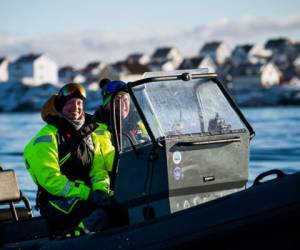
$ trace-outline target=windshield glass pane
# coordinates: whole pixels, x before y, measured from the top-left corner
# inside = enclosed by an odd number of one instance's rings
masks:
[[[134,93],[143,111],[156,138],[163,136],[185,134],[222,132],[223,133],[230,132],[237,130],[245,129],[245,127],[222,93],[217,84],[210,80],[196,79],[185,82],[181,80],[175,81],[167,81],[147,83],[146,85],[138,86],[133,88]]]
[[[116,139],[118,145],[122,152],[129,150],[132,150],[132,147],[141,144],[146,145],[150,140],[148,133],[139,115],[133,102],[128,94],[122,93],[124,94],[119,94],[114,97],[115,108],[115,112],[113,112],[115,116],[116,127],[118,136]]]

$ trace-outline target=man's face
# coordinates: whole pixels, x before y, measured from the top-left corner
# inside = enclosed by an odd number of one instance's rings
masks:
[[[128,115],[130,111],[130,99],[128,94],[117,94],[115,97],[114,102],[115,100],[115,105],[116,111],[120,113],[123,119],[125,119]]]
[[[64,115],[71,120],[77,120],[81,118],[83,114],[83,102],[81,99],[77,98],[73,98],[69,100],[68,100],[64,106],[62,110],[62,114]]]

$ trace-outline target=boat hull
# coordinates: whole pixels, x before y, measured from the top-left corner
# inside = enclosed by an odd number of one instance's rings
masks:
[[[178,249],[213,249],[218,246],[222,246],[222,249],[263,249],[267,248],[274,249],[297,249],[296,243],[300,232],[300,198],[299,194],[300,186],[300,172],[261,184],[252,187],[248,189],[171,215],[135,225],[128,226],[77,238],[66,240],[44,240],[7,244],[6,248],[67,249]]]

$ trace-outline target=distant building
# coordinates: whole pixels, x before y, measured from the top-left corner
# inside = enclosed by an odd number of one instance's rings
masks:
[[[150,62],[150,58],[149,55],[142,53],[133,53],[135,54],[131,54],[127,57],[126,61],[128,61],[138,63],[144,65],[145,65]]]
[[[250,63],[254,64],[259,63],[266,63],[269,58],[271,57],[271,51],[264,49],[259,46],[251,44],[247,44],[243,45],[240,45],[236,46],[232,53],[231,58],[232,63],[236,66],[243,64]]]
[[[177,48],[173,47],[162,47],[156,49],[151,57],[150,63],[148,65],[150,68],[155,69],[161,66],[161,70],[165,70],[167,71],[177,69],[182,62],[183,58],[181,54]]]
[[[262,87],[267,88],[280,83],[281,75],[282,75],[280,71],[276,66],[276,65],[270,62],[266,64],[252,64],[248,63],[234,68],[231,72],[232,78],[233,87],[237,89],[249,89],[260,88]]]
[[[293,78],[297,75],[297,68],[292,65],[282,70],[281,71],[282,74],[281,75],[280,82],[284,84],[289,83],[291,82]]]
[[[224,84],[232,84],[232,77],[231,72],[232,74],[232,69],[235,67],[231,61],[229,61],[221,65],[217,68],[218,79]]]
[[[216,64],[221,65],[227,62],[230,58],[231,54],[231,50],[228,44],[224,42],[219,41],[215,41],[204,44],[199,53],[200,56],[205,57],[203,56],[208,56],[212,58]]]
[[[148,64],[147,63],[147,67],[151,70],[149,71],[171,71],[176,70],[176,68],[174,64],[170,61],[169,60],[165,60],[165,61],[156,62],[152,62]]]
[[[293,41],[287,38],[280,38],[276,39],[271,39],[266,42],[265,47],[267,49],[271,51],[272,53],[272,60],[280,69],[284,69],[290,66],[291,62],[295,59],[295,49]]]
[[[24,55],[18,58],[16,61],[9,65],[9,80],[19,81],[24,83],[28,85],[37,86],[46,83],[58,84],[58,68],[56,63],[52,59],[47,56],[43,54],[27,54],[29,55]]]
[[[217,66],[209,56],[206,56],[202,57],[198,56],[196,57],[188,58],[184,59],[178,69],[191,69],[202,68],[206,68],[210,71],[208,72],[216,72]]]
[[[72,82],[73,80],[73,78],[75,74],[75,69],[71,66],[66,66],[59,68],[58,74],[59,80],[59,82],[63,84]]]
[[[7,59],[4,57],[0,57],[0,82],[4,82],[8,80],[8,67],[9,63],[8,59]]]
[[[99,79],[99,75],[100,75],[102,70],[105,68],[106,65],[107,64],[99,61],[94,61],[96,62],[91,62],[86,65],[81,71],[81,73],[85,78],[88,83],[97,82]]]
[[[299,56],[300,52],[300,42],[294,42],[292,46],[292,53],[291,60],[294,61],[295,61],[298,56]]]
[[[100,77],[100,79],[107,78],[113,80],[121,80],[126,82],[130,82],[138,80],[140,80],[145,72],[147,72],[152,71],[145,65],[141,64],[137,62],[134,62],[129,60],[129,61],[116,62],[116,63],[109,65],[106,66],[102,71]]]
[[[290,39],[286,38],[278,38],[276,39],[270,39],[266,42],[265,47],[267,49],[272,51],[273,56],[275,56],[279,54],[283,54],[288,52],[292,49],[293,43]]]
[[[82,72],[81,70],[77,70],[75,69],[71,66],[65,66],[61,68],[60,68],[58,72],[59,78],[59,82],[62,84],[71,83],[71,82],[83,84],[84,83],[86,83],[86,77]]]
[[[82,84],[87,83],[87,79],[86,78],[82,73],[80,70],[76,70],[78,71],[75,71],[72,81],[72,82]]]
[[[300,70],[300,51],[296,56],[293,62],[294,67],[299,68]]]

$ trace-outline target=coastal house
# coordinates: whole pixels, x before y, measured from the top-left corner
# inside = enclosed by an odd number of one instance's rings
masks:
[[[233,84],[232,83],[232,77],[231,73],[233,68],[235,67],[231,61],[227,61],[227,62],[223,64],[218,66],[217,68],[217,72],[219,80],[224,84],[229,85]]]
[[[274,56],[282,54],[291,52],[293,49],[293,41],[287,38],[277,38],[275,39],[269,39],[265,44],[265,48],[272,51],[272,55]]]
[[[259,63],[266,63],[267,61],[271,56],[271,51],[265,49],[257,45],[251,44],[243,44],[245,45],[240,45],[236,46],[232,52],[231,59],[233,65],[237,66],[243,64],[250,63],[254,64]]]
[[[102,71],[99,77],[99,79],[107,78],[113,80],[121,80],[126,82],[130,82],[135,81],[141,79],[142,75],[146,72],[147,72],[151,71],[149,67],[145,65],[139,63],[135,61],[127,60],[126,61],[122,61],[111,64],[106,66]]]
[[[276,65],[282,69],[285,68],[289,67],[291,62],[294,58],[295,52],[294,42],[287,38],[279,38],[277,39],[270,39],[266,42],[265,47],[267,49],[271,51],[272,53],[272,60]]]
[[[0,82],[4,82],[8,80],[8,67],[9,63],[8,59],[4,57],[0,57]]]
[[[295,67],[292,65],[290,65],[290,66],[282,70],[281,69],[281,74],[280,83],[284,84],[291,83],[293,78],[297,75],[296,67]]]
[[[76,70],[74,73],[73,80],[71,81],[77,83],[82,84],[87,83],[87,81],[86,77],[82,74],[81,70]]]
[[[216,72],[217,67],[216,65],[210,57],[208,56],[200,57],[202,56],[195,56],[197,57],[188,58],[184,59],[178,69],[191,69],[202,68],[206,68],[210,71],[208,72]]]
[[[293,43],[292,48],[293,53],[292,51],[292,53],[291,60],[294,61],[295,61],[298,56],[299,56],[300,52],[300,42],[297,41]]]
[[[172,62],[168,60],[164,60],[166,61],[156,62],[152,62],[148,64],[147,63],[147,67],[151,70],[149,71],[172,71],[176,69],[176,68]]]
[[[83,71],[75,69],[71,66],[65,66],[61,68],[60,68],[58,72],[59,80],[60,83],[63,84],[69,83],[73,82],[82,84],[87,82],[86,77],[82,72]]]
[[[250,89],[268,88],[274,85],[279,85],[281,77],[281,73],[274,63],[270,62],[266,64],[256,63],[258,64],[249,64],[251,63],[241,65],[233,68],[231,72],[233,88],[237,89],[247,89],[252,90]]]
[[[299,68],[300,70],[300,52],[299,52],[293,62],[293,64],[295,68]]]
[[[51,58],[44,54],[28,54],[20,57],[15,61],[9,65],[9,80],[18,81],[28,85],[35,86],[41,85],[45,83],[49,83],[56,84],[58,83],[58,67],[55,61],[54,62]]]
[[[201,57],[208,56],[212,58],[214,62],[218,65],[222,65],[223,64],[230,59],[231,54],[231,50],[228,44],[224,42],[220,41],[214,41],[206,43],[205,43],[201,49],[200,50],[199,54]]]
[[[65,83],[69,83],[73,81],[73,78],[75,74],[75,69],[71,66],[66,66],[59,68],[58,72],[59,82],[65,84]]]
[[[178,49],[174,47],[160,47],[155,50],[151,57],[150,62],[151,63],[147,64],[152,70],[164,70],[166,71],[173,70],[177,69],[182,62],[183,61],[183,57]]]
[[[300,52],[294,61],[293,64],[293,66],[295,70],[295,74],[294,76],[296,80],[296,78],[300,79]]]
[[[126,61],[136,62],[140,64],[145,65],[150,62],[150,56],[144,53],[133,53],[135,54],[131,54],[127,57]]]
[[[105,68],[106,64],[106,63],[98,61],[94,61],[87,64],[81,71],[82,74],[85,78],[88,83],[96,82],[99,80],[99,76],[104,68]]]

